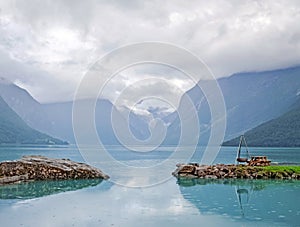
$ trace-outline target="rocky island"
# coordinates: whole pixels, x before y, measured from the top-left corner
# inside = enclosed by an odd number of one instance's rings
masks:
[[[84,163],[80,163],[72,161],[68,159],[54,159],[42,156],[23,156],[20,160],[0,162],[0,185],[10,184],[30,181],[51,180],[83,179],[107,179],[110,177],[105,174],[100,170],[94,167],[88,165]]]
[[[236,179],[296,179],[300,180],[300,166],[259,166],[237,165],[232,164],[230,165],[221,164],[211,165],[200,165],[197,163],[191,163],[189,164],[177,164],[177,169],[172,173],[175,177],[180,178],[188,178],[221,179],[231,178]]]

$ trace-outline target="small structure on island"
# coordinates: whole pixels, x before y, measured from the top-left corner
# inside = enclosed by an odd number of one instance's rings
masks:
[[[250,157],[248,147],[246,142],[245,137],[244,135],[241,135],[239,144],[237,152],[236,162],[240,163],[244,162],[248,162],[248,160]],[[241,155],[241,151],[243,143],[244,143],[246,150],[246,157],[243,157],[242,159]]]
[[[250,160],[248,161],[248,165],[251,166],[269,166],[271,162],[272,161],[268,160],[266,156],[252,156]]]
[[[248,163],[249,166],[269,166],[271,162],[272,161],[268,160],[266,156],[250,156],[248,148],[245,137],[244,135],[241,135],[239,144],[237,152],[237,156],[236,160],[237,164],[242,163]],[[241,151],[243,143],[244,143],[246,150],[246,157],[241,157]]]

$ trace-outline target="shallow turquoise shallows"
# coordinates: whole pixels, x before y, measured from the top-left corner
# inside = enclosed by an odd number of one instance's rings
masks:
[[[164,182],[147,187],[130,188],[117,184],[113,181],[91,180],[78,180],[37,182],[15,185],[0,186],[0,226],[144,226],[280,226],[300,226],[300,181],[250,180],[212,180],[182,179],[178,181],[176,178],[171,177]],[[0,161],[17,159],[24,155],[32,155],[37,154],[57,158],[69,158],[75,161],[83,161],[82,156],[75,146],[59,147],[40,146],[30,147],[1,146],[0,151]],[[147,154],[127,151],[119,147],[109,147],[108,150],[115,159],[128,165],[137,167],[154,166],[170,156],[174,147],[163,147]],[[250,148],[250,152],[254,155],[264,154],[274,162],[300,165],[300,148]],[[236,148],[227,147],[222,148],[214,163],[233,163],[236,155]],[[112,179],[124,179],[128,182],[136,180],[127,173],[121,173],[113,172]],[[190,161],[199,162],[204,148],[199,147]],[[141,180],[146,181],[151,176],[146,176]]]

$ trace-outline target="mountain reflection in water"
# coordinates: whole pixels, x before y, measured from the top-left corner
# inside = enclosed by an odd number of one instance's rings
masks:
[[[217,214],[230,217],[236,219],[243,219],[249,221],[257,221],[261,220],[268,221],[275,221],[286,225],[295,226],[299,224],[300,216],[300,181],[268,180],[247,180],[227,179],[223,180],[205,179],[188,179],[182,178],[177,181],[183,197],[194,205],[202,213],[213,214]]]

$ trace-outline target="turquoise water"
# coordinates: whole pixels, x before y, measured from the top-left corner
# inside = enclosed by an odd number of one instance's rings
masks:
[[[171,176],[165,182],[146,187],[131,188],[116,184],[114,180],[109,181],[93,180],[60,181],[38,182],[0,187],[0,214],[1,226],[183,226],[294,226],[300,226],[300,183],[296,181],[282,181],[266,180],[262,181],[232,180],[183,180],[179,181]],[[17,159],[24,155],[38,154],[58,158],[69,158],[76,161],[83,161],[83,158],[74,146],[61,147],[0,147],[0,161]],[[154,165],[169,157],[174,148],[170,147],[160,148],[156,151],[148,153],[132,153],[118,147],[109,147],[110,153],[119,161],[134,166],[149,166]],[[264,154],[274,162],[300,164],[300,148],[249,148],[252,154]],[[236,148],[227,147],[222,149],[214,162],[234,163]],[[141,179],[127,173],[112,172],[112,179],[121,180],[128,182],[137,181],[146,181],[152,176],[145,176]],[[199,147],[191,161],[200,161],[203,148]]]

